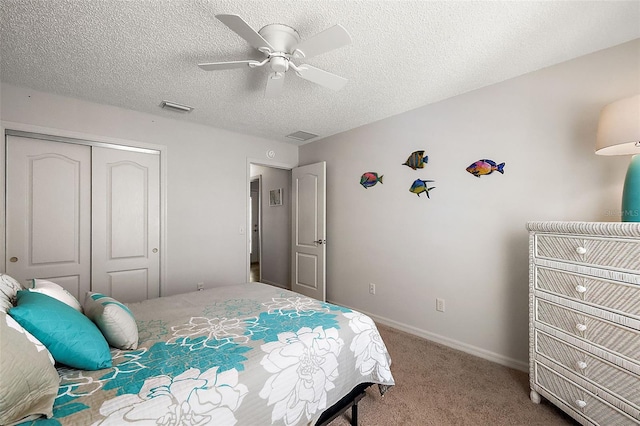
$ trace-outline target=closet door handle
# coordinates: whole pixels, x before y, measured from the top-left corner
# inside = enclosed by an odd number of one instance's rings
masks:
[[[583,370],[587,368],[587,363],[584,361],[578,361],[577,364],[578,369]]]
[[[578,285],[575,288],[575,290],[579,293],[585,293],[587,290],[586,286]]]
[[[586,331],[587,327],[585,324],[581,324],[579,323],[577,324],[576,325],[576,329],[581,332],[582,332]]]
[[[17,261],[20,260],[16,257],[12,257],[8,260],[13,263],[19,262]]]
[[[152,251],[153,253],[157,253],[158,251],[158,249],[157,248],[153,248]]]
[[[587,404],[585,401],[581,400],[576,400],[575,402],[578,407],[580,408],[584,408]]]
[[[586,254],[587,250],[585,247],[581,247],[581,246],[576,248],[576,252],[581,255],[582,255]]]

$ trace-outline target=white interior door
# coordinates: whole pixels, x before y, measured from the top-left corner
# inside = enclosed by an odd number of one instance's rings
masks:
[[[90,287],[91,165],[91,148],[87,146],[14,136],[7,136],[6,227],[6,272],[24,285],[32,278],[42,278],[56,282],[81,301]]]
[[[326,244],[326,162],[321,162],[292,169],[292,290],[305,295],[322,301],[326,301],[325,268]]]
[[[92,209],[93,224],[92,241],[92,290],[109,295],[122,302],[135,302],[159,296],[160,278],[159,274],[160,214],[160,156],[156,154],[98,147],[92,147],[92,180],[93,184]]]

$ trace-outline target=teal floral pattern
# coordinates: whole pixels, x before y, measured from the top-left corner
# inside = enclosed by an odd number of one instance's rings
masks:
[[[248,391],[246,386],[239,383],[237,370],[231,369],[220,373],[216,366],[203,372],[195,368],[190,368],[174,377],[161,375],[146,379],[138,392],[124,394],[103,403],[99,413],[106,417],[97,423],[101,425],[142,424],[181,425],[235,425],[237,421],[234,415]]]
[[[256,283],[221,288],[221,296],[215,289],[151,300],[129,306],[138,325],[139,345],[137,350],[128,351],[112,349],[113,367],[93,372],[58,367],[61,382],[54,408],[54,418],[27,423],[37,425],[124,425],[129,424],[176,425],[208,425],[267,424],[291,426],[314,423],[320,414],[361,382],[378,382],[385,385],[393,385],[388,354],[371,319],[350,309],[322,302],[287,291]]]

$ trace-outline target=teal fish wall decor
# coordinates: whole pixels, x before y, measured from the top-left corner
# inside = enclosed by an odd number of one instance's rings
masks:
[[[493,161],[488,159],[481,159],[472,164],[466,168],[468,172],[479,178],[482,175],[486,175],[490,174],[494,171],[498,171],[499,173],[504,174],[504,169],[505,163],[495,164],[497,163]]]
[[[410,192],[414,193],[419,197],[422,192],[426,193],[428,199],[429,197],[430,199],[429,192],[431,190],[436,188],[434,187],[429,187],[428,188],[427,183],[434,182],[433,180],[426,180],[416,179],[411,186],[409,190]]]
[[[375,185],[379,182],[383,185],[383,175],[378,176],[378,174],[374,172],[366,172],[361,176],[360,183],[365,189],[366,189]]]
[[[424,156],[424,149],[419,151],[415,151],[408,157],[407,161],[403,164],[415,170],[419,168],[421,169],[424,168],[424,164],[428,162],[428,156]]]

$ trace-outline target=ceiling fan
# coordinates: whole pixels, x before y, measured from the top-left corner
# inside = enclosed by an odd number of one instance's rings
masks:
[[[239,16],[230,14],[220,14],[215,17],[267,57],[263,61],[251,60],[205,63],[197,64],[202,70],[209,71],[231,69],[247,67],[256,68],[268,65],[270,70],[265,89],[265,98],[277,97],[282,91],[286,72],[291,69],[301,78],[334,90],[339,90],[346,84],[347,79],[312,66],[307,64],[295,65],[292,59],[310,58],[344,46],[351,42],[351,38],[348,32],[340,25],[333,26],[307,39],[302,41],[297,31],[289,26],[281,24],[268,24],[257,32]]]

